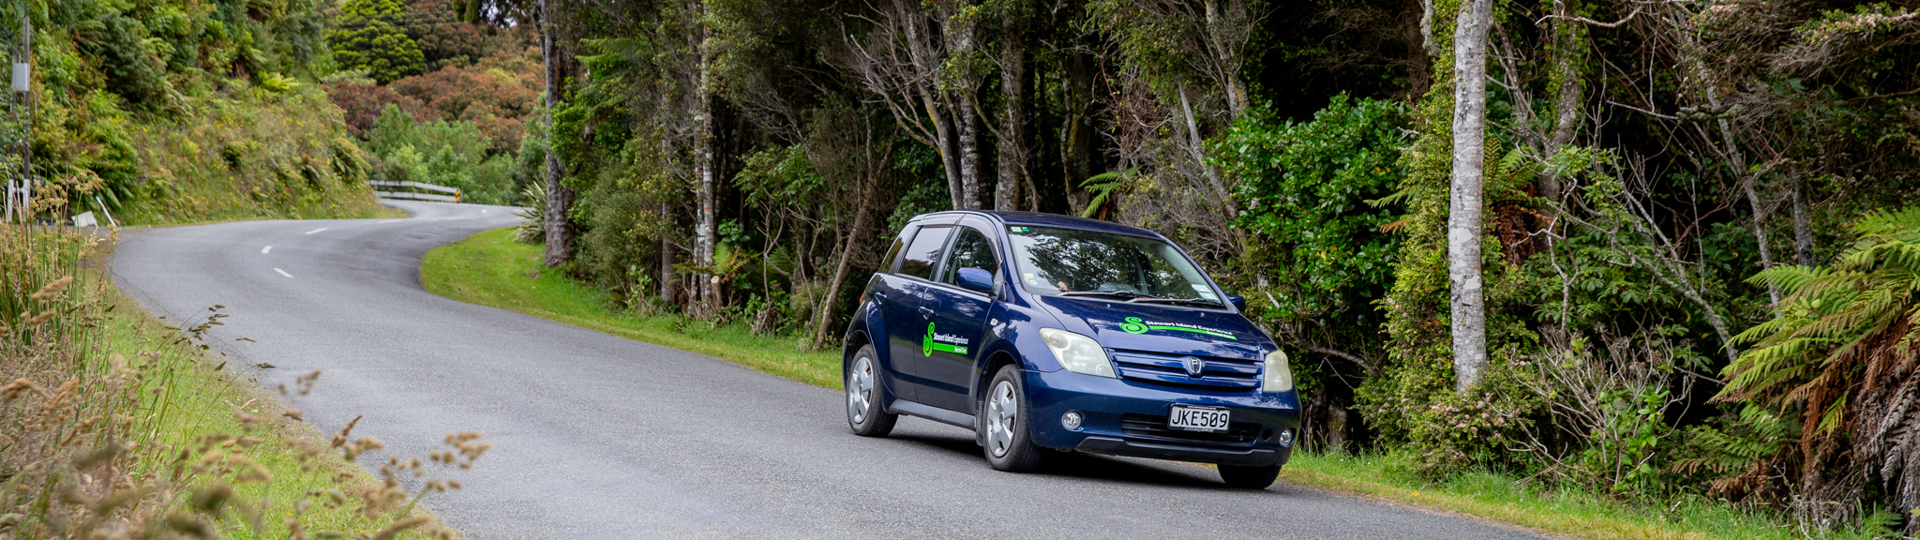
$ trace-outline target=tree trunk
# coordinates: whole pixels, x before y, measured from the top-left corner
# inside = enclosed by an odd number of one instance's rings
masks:
[[[675,248],[672,242],[666,235],[662,235],[660,242],[659,293],[663,304],[673,305],[675,301],[674,291],[677,279],[673,263]],[[661,213],[663,217],[671,215],[668,205],[661,204]]]
[[[1458,16],[1455,40],[1455,71],[1453,137],[1453,168],[1448,225],[1448,246],[1453,350],[1457,390],[1464,393],[1477,384],[1487,363],[1484,298],[1481,262],[1485,122],[1486,106],[1486,69],[1491,0],[1466,0]]]
[[[694,41],[700,52],[698,79],[695,92],[697,110],[693,114],[696,127],[694,150],[698,186],[697,190],[696,243],[694,253],[695,263],[703,268],[711,269],[715,261],[717,237],[715,212],[714,135],[714,119],[712,101],[712,60],[708,41],[710,37],[701,22],[695,22],[698,37]],[[692,300],[698,303],[697,311],[702,317],[718,311],[717,275],[694,275],[695,296]],[[694,2],[693,13],[702,14],[703,4]]]
[[[1813,267],[1816,263],[1813,241],[1811,230],[1811,217],[1806,202],[1806,182],[1804,177],[1798,170],[1793,172],[1792,187],[1792,213],[1796,244],[1796,264],[1806,267]]]
[[[1715,122],[1726,159],[1750,207],[1754,235],[1763,270],[1771,267],[1773,262],[1768,232],[1766,228],[1767,213],[1756,186],[1758,179],[1749,169],[1744,154],[1737,144],[1729,120],[1723,117]],[[1678,32],[1682,40],[1682,49],[1712,111],[1724,111],[1716,84],[1717,79],[1702,58],[1706,52],[1691,28],[1683,28]],[[1773,313],[1777,317],[1781,315],[1779,307],[1781,295],[1778,287],[1770,281],[1767,285]]]
[[[923,99],[926,108],[931,114],[935,130],[935,142],[947,181],[952,209],[963,209],[967,208],[960,153],[954,122],[954,116],[943,100],[934,97],[931,90],[926,90]]]
[[[820,302],[819,318],[815,325],[815,334],[810,347],[813,351],[821,349],[829,337],[837,303],[838,293],[844,285],[851,268],[851,261],[856,249],[865,238],[862,233],[867,226],[872,197],[869,182],[862,182],[860,193],[856,198],[853,224],[840,251],[840,255],[827,288]]]
[[[1579,117],[1582,99],[1582,88],[1575,56],[1579,40],[1584,39],[1584,27],[1579,23],[1569,20],[1570,15],[1569,0],[1554,0],[1552,8],[1555,15],[1554,21],[1552,51],[1553,57],[1554,83],[1558,85],[1555,101],[1555,120],[1545,155],[1551,156],[1572,143],[1574,133]],[[1542,173],[1539,178],[1539,186],[1542,196],[1555,203],[1560,203],[1563,196],[1559,178],[1550,173]]]
[[[980,144],[981,118],[975,105],[978,81],[967,74],[947,83],[951,89],[943,91],[946,110],[952,117],[960,170],[961,205],[956,205],[955,209],[977,210],[982,208],[985,201],[982,185],[984,176]],[[973,16],[961,14],[969,8],[970,0],[960,0],[949,3],[940,13],[942,24],[947,24],[944,36],[948,58],[966,57],[976,45],[977,24],[972,21]],[[930,73],[937,73],[944,68],[937,67]]]
[[[1428,93],[1432,81],[1431,56],[1430,0],[1407,0],[1403,7],[1406,11],[1403,37],[1406,39],[1405,60],[1403,64],[1408,82],[1408,95],[1415,99]],[[1416,12],[1421,16],[1416,18],[1410,15]]]
[[[1032,92],[1027,71],[1028,53],[1023,23],[1015,14],[1006,17],[1006,34],[1002,36],[1003,57],[1001,61],[1001,89],[1004,100],[1002,126],[997,147],[998,173],[993,209],[1004,211],[1017,210],[1017,201],[1021,185],[1025,182],[1028,173],[1029,113]]]
[[[961,175],[962,201],[965,205],[955,209],[977,210],[982,208],[982,193],[981,186],[983,174],[979,144],[980,118],[966,106],[966,101],[956,100],[953,106],[957,134]]]
[[[1241,59],[1234,57],[1241,51],[1225,46],[1218,41],[1210,40],[1216,60],[1223,71],[1225,97],[1229,108],[1230,120],[1238,120],[1250,106],[1244,82],[1238,71]],[[1203,0],[1203,12],[1209,37],[1218,37],[1220,25],[1225,24],[1219,6],[1219,0]]]
[[[541,41],[543,61],[545,65],[545,99],[548,127],[548,141],[545,164],[545,179],[548,195],[544,216],[545,241],[544,264],[548,267],[556,267],[570,260],[574,229],[568,216],[575,197],[575,191],[563,181],[563,165],[560,161],[557,149],[552,143],[552,135],[557,129],[553,121],[553,109],[558,103],[562,70],[559,62],[555,32],[557,28],[550,0],[544,0],[541,5],[542,31]]]
[[[1069,210],[1064,203],[1069,195],[1081,189],[1085,180],[1093,175],[1094,127],[1092,123],[1093,91],[1093,71],[1091,55],[1070,51],[1064,62],[1063,93],[1065,100],[1062,124],[1061,157],[1064,184],[1054,193],[1043,191],[1041,211],[1062,212]]]
[[[1189,149],[1192,157],[1200,167],[1217,199],[1221,204],[1221,209],[1226,222],[1230,223],[1239,217],[1239,210],[1219,170],[1206,162],[1204,146],[1193,111],[1183,86],[1180,90],[1180,108],[1189,137]],[[1236,243],[1244,244],[1240,235],[1240,229],[1233,228],[1228,231]]]

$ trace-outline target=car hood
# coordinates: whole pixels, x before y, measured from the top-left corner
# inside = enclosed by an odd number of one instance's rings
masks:
[[[1196,309],[1158,304],[1132,303],[1109,299],[1042,296],[1037,300],[1068,326],[1082,326],[1068,329],[1093,336],[1104,348],[1168,354],[1209,356],[1229,358],[1258,359],[1273,346],[1266,335],[1240,314],[1223,310]]]

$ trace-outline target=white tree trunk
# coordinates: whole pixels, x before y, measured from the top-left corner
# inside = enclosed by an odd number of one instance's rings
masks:
[[[997,142],[998,178],[995,188],[992,209],[1003,211],[1017,210],[1018,189],[1027,179],[1028,134],[1027,130],[1031,92],[1028,83],[1026,37],[1020,26],[1022,22],[1010,15],[1003,26],[1011,29],[1002,35],[1001,90],[1003,96],[1002,125]]]
[[[698,208],[696,229],[695,262],[702,267],[711,268],[716,254],[715,182],[713,149],[714,133],[711,84],[712,61],[708,39],[702,23],[696,22],[702,26],[695,42],[700,49],[700,61],[696,94],[697,109],[694,116],[697,127],[695,146],[696,172],[698,177],[697,202]],[[695,275],[696,301],[702,314],[717,312],[719,308],[716,282],[717,276]],[[700,6],[696,1],[696,14]]]
[[[1449,274],[1451,289],[1451,325],[1457,390],[1464,393],[1477,384],[1487,364],[1485,309],[1481,260],[1486,92],[1486,68],[1491,0],[1467,0],[1458,15],[1455,40],[1455,96],[1453,126],[1453,168],[1448,225]]]

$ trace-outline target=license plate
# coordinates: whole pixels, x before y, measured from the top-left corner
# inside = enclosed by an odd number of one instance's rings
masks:
[[[1168,423],[1169,428],[1182,430],[1212,432],[1224,432],[1228,430],[1230,413],[1229,409],[1196,407],[1180,405],[1173,405],[1170,412]]]

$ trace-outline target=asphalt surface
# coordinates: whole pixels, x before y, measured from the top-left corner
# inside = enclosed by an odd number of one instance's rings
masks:
[[[1531,534],[1421,511],[1340,497],[1282,483],[1261,492],[1226,489],[1211,469],[1161,461],[1072,456],[1031,475],[990,470],[966,430],[904,417],[889,439],[867,439],[847,432],[842,394],[753,371],[710,357],[616,337],[511,312],[452,301],[423,291],[418,278],[419,257],[428,249],[518,221],[509,208],[399,201],[410,220],[258,221],[134,231],[121,239],[111,268],[118,284],[156,314],[175,321],[201,318],[216,303],[232,315],[211,339],[238,367],[270,362],[275,368],[251,368],[265,387],[324,368],[313,394],[288,400],[325,434],[364,414],[354,433],[383,439],[397,455],[425,455],[453,430],[483,431],[495,447],[470,470],[457,475],[467,489],[429,497],[424,504],[472,539],[621,538],[1536,538]]]

